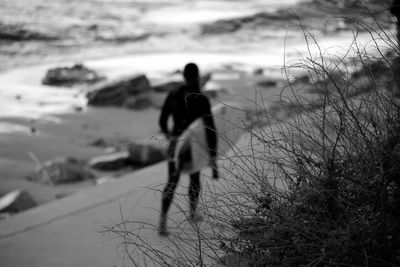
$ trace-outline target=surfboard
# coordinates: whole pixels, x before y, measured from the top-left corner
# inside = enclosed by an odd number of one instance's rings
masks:
[[[200,118],[193,122],[188,128],[178,139],[174,154],[177,164],[182,159],[181,155],[187,154],[187,149],[190,148],[190,159],[188,160],[183,159],[181,173],[191,174],[200,170],[210,165],[210,154],[208,149],[208,145],[206,137],[206,131],[203,120],[204,119]],[[236,144],[244,132],[244,123],[245,113],[243,108],[240,104],[233,102],[229,103],[220,103],[212,107],[212,112],[217,133],[217,142],[218,146],[217,153],[217,159],[223,158]]]

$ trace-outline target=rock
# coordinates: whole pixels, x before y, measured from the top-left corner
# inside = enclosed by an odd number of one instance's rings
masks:
[[[128,151],[123,151],[111,154],[95,157],[88,161],[88,165],[92,168],[97,170],[108,171],[115,171],[120,170],[127,167],[133,167],[131,166],[142,167],[147,166],[161,161],[166,159],[168,142],[156,142],[152,143],[148,142],[149,143],[132,143],[128,145]]]
[[[264,73],[264,69],[262,68],[256,68],[253,72],[254,75],[258,76],[259,75],[263,75]]]
[[[350,30],[349,26],[347,24],[345,19],[343,18],[334,18],[336,19],[331,19],[330,18],[329,23],[326,24],[322,30],[323,33],[326,34],[338,33],[342,31]]]
[[[49,184],[56,184],[74,182],[86,180],[94,178],[94,176],[86,166],[84,162],[70,157],[60,157],[53,160],[48,160],[38,167],[34,174],[28,177],[28,179],[39,182]]]
[[[10,218],[10,214],[5,212],[6,213],[1,213],[0,211],[0,221],[3,220]]]
[[[65,86],[69,87],[80,84],[92,84],[96,83],[105,79],[105,77],[99,75],[94,71],[89,69],[81,64],[76,64],[71,67],[59,67],[47,70],[46,76],[42,79],[42,84],[56,86]]]
[[[131,143],[131,140],[127,139],[121,139],[115,138],[107,139],[101,138],[97,138],[87,144],[90,146],[95,146],[93,147],[103,148],[104,152],[107,154],[109,154],[120,151],[126,151],[126,149],[127,145]]]
[[[95,157],[89,160],[88,165],[92,168],[99,170],[106,171],[114,171],[122,169],[131,166],[129,155],[128,151],[123,151],[121,152]]]
[[[105,148],[105,147],[109,146],[109,144],[106,140],[102,138],[99,138],[95,140],[88,145],[91,145],[92,146]]]
[[[134,110],[142,110],[148,108],[152,106],[152,101],[149,95],[139,95],[141,96],[134,97],[130,97],[125,100],[123,106],[129,109]]]
[[[177,89],[184,84],[183,81],[178,81],[180,82],[172,81],[174,82],[169,82],[158,85],[153,87],[153,90],[157,92],[169,92],[173,91]]]
[[[113,145],[111,141],[108,141],[103,138],[99,137],[101,138],[98,138],[92,142],[89,143],[90,146],[105,148],[109,147]]]
[[[257,85],[263,87],[273,87],[277,86],[277,81],[271,80],[264,80],[257,82]]]
[[[362,77],[366,77],[374,75],[382,76],[382,75],[390,73],[393,69],[398,70],[400,65],[400,58],[396,58],[390,63],[392,64],[392,68],[389,67],[388,63],[382,60],[379,60],[367,62],[363,62],[363,64],[360,69],[352,73],[352,79],[357,79]]]
[[[152,93],[150,97],[151,97],[152,106],[155,108],[162,108],[163,105],[167,96],[167,93],[163,92],[155,92],[153,93]]]
[[[291,83],[294,84],[311,84],[311,79],[309,75],[304,75],[296,77],[295,76],[295,80]]]
[[[25,191],[16,190],[11,192],[10,192],[0,198],[0,212],[5,213],[17,213],[34,207],[37,206],[37,205],[29,193]]]
[[[152,87],[155,92],[169,92],[173,91],[177,89],[181,86],[184,85],[184,81],[183,80],[181,81],[174,81],[163,83]],[[211,73],[207,73],[206,75],[200,77],[200,81],[201,87],[204,87],[209,80],[211,79],[212,75]]]
[[[75,112],[82,112],[83,111],[83,107],[79,106],[75,106],[73,107]]]
[[[268,26],[281,25],[288,22],[297,20],[297,15],[289,10],[282,9],[271,12],[262,12],[246,16],[236,18],[220,20],[202,25],[201,28],[201,34],[205,35],[210,34],[215,34],[232,33],[237,31],[243,28],[253,28],[259,26]]]
[[[157,142],[155,143],[134,143],[129,145],[128,148],[130,161],[135,164],[141,166],[145,166],[153,164],[161,161],[166,159],[167,155],[167,142]]]
[[[202,26],[201,33],[204,34],[213,34],[230,33],[234,32],[241,28],[242,25],[240,20],[234,19],[230,20],[220,20],[215,22],[211,24],[206,24]]]
[[[138,94],[151,91],[150,83],[146,76],[142,75],[135,75],[121,78],[116,80],[107,82],[93,87],[87,95],[89,105],[98,106],[122,106],[127,98],[138,95]]]
[[[44,41],[48,41],[57,40],[58,38],[47,33],[43,33],[27,29],[25,29],[22,25],[18,24],[15,25],[11,24],[6,24],[0,23],[0,40],[15,41],[26,41],[33,40]]]
[[[55,195],[56,200],[57,199],[60,199],[68,197],[74,194],[71,192],[61,192],[63,193],[59,193]]]
[[[147,39],[151,37],[152,35],[151,33],[147,33],[129,34],[124,34],[120,35],[120,34],[115,35],[105,34],[101,32],[96,36],[96,40],[101,41],[112,41],[117,43],[132,42],[142,41]]]
[[[391,60],[393,60],[397,55],[395,51],[393,50],[388,50],[384,52],[384,58]]]

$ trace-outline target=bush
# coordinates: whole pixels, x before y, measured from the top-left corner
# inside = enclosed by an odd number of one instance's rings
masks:
[[[265,131],[252,131],[253,138],[261,140],[268,155],[261,155],[274,171],[274,179],[281,179],[285,188],[279,189],[260,181],[260,177],[250,177],[258,187],[258,194],[243,192],[253,199],[254,209],[244,217],[240,217],[231,223],[237,234],[226,246],[247,261],[246,266],[400,266],[400,164],[400,115],[397,100],[394,96],[397,87],[393,82],[396,73],[394,59],[386,57],[378,45],[378,58],[356,47],[357,72],[346,67],[349,54],[342,58],[322,56],[316,57],[310,54],[308,59],[295,66],[305,68],[314,82],[313,94],[319,94],[314,100],[297,92],[289,85],[294,97],[283,101],[287,108],[297,107],[296,112],[302,111],[281,126],[278,134]],[[372,40],[392,44],[390,40],[376,39],[375,32],[370,32]],[[305,29],[307,40],[316,41]]]

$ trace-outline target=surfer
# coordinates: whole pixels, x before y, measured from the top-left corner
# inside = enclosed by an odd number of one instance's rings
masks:
[[[211,160],[210,164],[213,171],[213,178],[218,180],[218,171],[216,163],[217,141],[217,137],[214,122],[208,97],[201,93],[199,71],[197,64],[190,63],[185,66],[183,73],[185,83],[179,88],[168,95],[162,108],[159,123],[162,131],[170,141],[168,152],[168,181],[164,189],[162,196],[162,201],[159,230],[159,235],[167,235],[167,230],[166,226],[167,218],[167,214],[173,199],[174,193],[179,180],[182,166],[184,160],[190,160],[190,146],[183,155],[179,155],[175,157],[174,153],[178,138],[188,127],[194,121],[199,118],[203,118],[206,131],[206,137]],[[190,204],[190,210],[189,219],[194,221],[200,219],[199,215],[196,213],[196,209],[201,189],[200,178],[200,172],[190,173],[190,183],[188,192]],[[168,119],[171,115],[173,123],[172,131],[168,127]],[[178,158],[178,162],[175,162],[175,158]]]

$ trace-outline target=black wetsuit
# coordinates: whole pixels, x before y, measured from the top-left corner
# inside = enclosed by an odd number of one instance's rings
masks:
[[[216,144],[217,142],[214,123],[208,98],[204,94],[200,93],[191,92],[186,84],[176,91],[170,93],[167,98],[162,109],[159,122],[162,133],[169,134],[174,137],[181,135],[192,122],[198,118],[203,118],[206,129],[206,136],[210,151],[211,156],[215,158],[216,152]],[[172,132],[168,130],[167,122],[170,115],[173,117],[173,125]]]
[[[174,156],[174,152],[177,139],[188,127],[193,121],[199,118],[203,118],[206,131],[206,136],[209,148],[210,156],[214,159],[216,155],[217,145],[217,137],[214,123],[208,98],[201,93],[192,91],[193,86],[188,85],[184,85],[177,90],[170,93],[167,97],[162,109],[159,122],[162,132],[169,136],[171,140],[168,151],[169,163],[169,173],[168,182],[164,190],[162,202],[162,215],[167,213],[173,198],[174,192],[179,180],[181,163],[178,163],[178,169],[175,167],[176,165],[172,160]],[[190,174],[189,195],[191,210],[193,213],[196,208],[200,191],[200,172]],[[173,120],[173,126],[172,131],[168,131],[168,118],[171,116]]]

